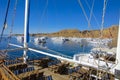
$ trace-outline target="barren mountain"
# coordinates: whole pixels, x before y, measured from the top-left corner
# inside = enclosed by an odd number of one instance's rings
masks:
[[[65,37],[77,37],[86,38],[91,37],[92,38],[96,38],[100,37],[101,33],[100,30],[88,30],[80,31],[76,29],[65,29],[67,30],[62,30],[58,32],[45,34],[43,33],[42,35],[41,33],[37,34],[31,34],[31,36],[43,36],[56,37],[62,36]],[[102,31],[102,36],[103,34],[102,38],[117,38],[118,34],[118,26],[116,25],[114,25],[110,27],[105,29]]]

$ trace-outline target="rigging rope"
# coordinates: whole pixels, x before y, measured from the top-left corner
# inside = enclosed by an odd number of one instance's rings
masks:
[[[97,19],[96,18],[93,12],[92,13],[92,14],[98,26],[100,26],[100,24],[99,24]],[[90,10],[90,6],[87,1],[88,0],[85,0],[85,4],[86,3],[89,10]]]
[[[7,47],[5,51],[4,50],[4,55],[5,53],[7,57],[8,55],[7,54],[8,50],[7,49],[11,46],[9,44],[11,39],[13,26],[14,26],[14,22],[16,13],[16,8],[18,0],[15,1],[15,2],[13,14],[12,19],[11,25],[10,34],[8,37]],[[11,57],[10,55],[9,57]]]
[[[46,4],[44,9],[43,10],[40,20],[40,24],[45,13],[48,6],[48,0],[46,0]]]
[[[78,0],[78,2],[80,6],[82,9],[84,15],[87,21],[88,25],[90,25],[90,23],[86,13],[82,4],[80,0]],[[88,32],[87,30],[87,34],[86,34],[87,36]],[[90,35],[88,35],[88,36],[89,36]]]
[[[93,13],[93,9],[95,0],[93,0],[92,6],[90,12],[89,23],[91,22],[91,20]],[[89,28],[90,26],[90,24],[88,24]]]
[[[104,26],[103,28],[104,24],[104,19],[106,7],[106,0],[104,0],[103,10],[102,19],[101,27],[100,34],[100,38],[104,37],[103,36],[103,30]],[[99,63],[100,65],[100,58],[99,60],[100,56],[100,53],[98,55],[99,56],[98,61],[98,69],[100,68]],[[99,43],[100,48],[100,52],[102,51],[102,48]],[[99,72],[97,69],[97,75],[99,78]],[[101,39],[100,42],[101,44]]]
[[[88,28],[90,28],[91,24],[90,25],[92,15],[93,13],[93,9],[95,0],[93,0],[92,6],[91,10],[89,5],[90,15],[89,20],[83,6],[80,0],[78,0],[78,2],[80,6],[81,7],[83,12],[88,24]],[[89,35],[89,31],[87,31],[86,35],[90,36]],[[91,32],[92,37],[94,37],[94,36]]]
[[[12,34],[13,28],[15,19],[16,13],[16,9],[18,0],[15,1],[15,2],[13,14],[11,24],[10,34],[8,38],[8,42],[9,44],[12,36]],[[9,48],[9,45],[8,46]]]
[[[93,9],[95,0],[93,0],[92,6],[90,12],[90,14],[88,26],[90,30],[91,25],[89,24],[91,21],[91,20],[93,13]],[[94,37],[93,33],[91,32],[92,37]]]
[[[7,26],[7,20],[8,12],[10,4],[10,0],[8,0],[8,2],[6,12],[4,23],[3,27],[0,38],[0,42],[1,44],[3,34],[5,29]]]
[[[78,0],[78,2],[80,6],[81,7],[85,17],[88,23],[89,25],[90,23],[86,13],[82,4],[80,0]]]
[[[13,28],[15,19],[16,13],[16,9],[18,0],[16,0],[14,6],[12,19],[11,24],[10,35],[8,37],[8,42],[6,51],[7,53],[7,49],[11,46],[9,44],[11,40]]]
[[[12,34],[13,26],[14,26],[14,22],[16,14],[16,9],[18,0],[16,0],[14,7],[13,15],[12,20],[11,27],[10,36]]]
[[[103,32],[104,24],[104,20],[106,8],[107,2],[108,1],[104,0],[103,12],[102,19],[101,28],[100,35],[101,39],[103,36]]]
[[[104,2],[103,13],[102,17],[101,30],[101,39],[103,36],[102,32],[103,34],[104,23],[104,19],[106,8],[108,1],[109,0],[104,0]],[[108,62],[110,58],[112,58],[115,54],[111,56],[109,56],[109,58],[105,60],[105,61],[107,65],[106,66],[108,67],[106,71],[106,75],[108,75],[108,71],[116,66],[118,64],[112,65],[109,67],[107,62]],[[111,32],[109,28],[110,38],[112,38],[113,37]],[[104,74],[103,76],[105,76]],[[107,78],[106,76],[105,78]],[[109,70],[109,68],[110,68],[110,69]]]

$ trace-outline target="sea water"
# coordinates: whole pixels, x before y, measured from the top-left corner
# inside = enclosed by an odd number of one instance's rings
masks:
[[[41,45],[42,44],[35,44],[34,41],[34,37],[32,37],[31,36],[30,41],[28,44],[29,47],[32,48],[46,52],[56,55],[64,55],[68,56],[73,57],[74,54],[83,53],[89,53],[90,51],[93,47],[91,46],[81,46],[81,44],[79,42],[69,41],[64,42],[60,43],[59,41],[55,42],[54,40],[48,39],[46,43]],[[17,48],[13,46],[9,46],[8,43],[11,43],[23,46],[23,43],[22,43],[18,41],[17,41],[16,37],[9,38],[6,36],[5,35],[2,39],[2,42],[0,44],[0,50],[6,49],[10,49]],[[7,54],[7,58],[10,59],[14,59],[18,57],[22,57],[23,53],[23,50],[17,50],[19,51],[9,52]],[[31,59],[38,59],[42,57],[44,57],[47,55],[42,55],[42,54],[31,51],[28,51],[27,54],[30,60]]]

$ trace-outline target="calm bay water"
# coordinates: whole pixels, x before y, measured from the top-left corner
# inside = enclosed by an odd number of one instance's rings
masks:
[[[47,52],[51,53],[52,54],[58,55],[59,54],[67,55],[68,56],[73,57],[74,54],[83,53],[89,53],[92,48],[91,46],[87,46],[83,47],[80,46],[80,43],[78,43],[71,41],[67,41],[63,43],[55,42],[48,39],[46,43],[45,45],[44,43],[44,47],[39,44],[35,44],[34,42],[34,38],[31,38],[30,42],[28,43],[29,47],[33,48]],[[8,41],[9,39],[10,41],[10,43],[18,44],[19,45],[24,45],[18,41],[17,41],[16,37],[12,37],[11,39],[6,38],[8,37],[3,37],[2,42],[0,44],[0,50],[8,48],[8,49],[13,48],[17,48],[12,46],[7,47]],[[17,57],[21,57],[23,53],[23,50],[19,50],[21,51],[8,52],[7,55],[8,53],[8,58],[11,59],[13,59]],[[28,55],[30,59],[36,59],[38,58],[46,56],[38,53],[36,53],[32,51],[28,51],[27,55]]]

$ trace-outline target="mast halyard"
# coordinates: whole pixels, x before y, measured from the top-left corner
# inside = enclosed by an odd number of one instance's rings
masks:
[[[29,24],[29,0],[25,0],[25,12],[24,25],[24,48],[27,48],[23,50],[25,51],[24,52],[23,57],[24,63],[26,63],[27,55],[27,50],[28,46],[27,41],[28,43],[28,38]]]

